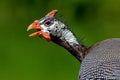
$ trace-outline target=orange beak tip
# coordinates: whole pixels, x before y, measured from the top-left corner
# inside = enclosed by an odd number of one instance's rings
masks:
[[[37,32],[35,32],[29,35],[29,37],[36,36],[38,36],[42,33],[39,31]]]
[[[30,24],[27,29],[28,32],[29,30],[33,29],[32,25],[33,27],[33,24]]]
[[[32,37],[30,34],[29,37]]]
[[[32,33],[31,35],[30,33],[29,37],[33,37]]]

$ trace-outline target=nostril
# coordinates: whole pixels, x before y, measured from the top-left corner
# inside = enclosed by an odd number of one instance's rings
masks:
[[[35,26],[39,24],[35,22],[34,23]]]
[[[35,23],[36,26],[38,23]]]

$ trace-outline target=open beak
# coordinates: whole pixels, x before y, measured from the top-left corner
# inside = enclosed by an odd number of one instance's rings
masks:
[[[35,20],[33,23],[28,26],[27,31],[31,30],[32,29],[37,29],[37,31],[29,35],[30,37],[35,36],[37,36],[42,37],[46,39],[46,41],[49,41],[47,42],[51,41],[51,38],[48,32],[43,31],[45,30],[40,26],[40,21],[39,20]]]

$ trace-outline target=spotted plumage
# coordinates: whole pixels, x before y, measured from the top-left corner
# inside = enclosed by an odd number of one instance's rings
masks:
[[[86,56],[82,62],[79,76],[79,80],[96,80],[94,79],[103,80],[120,80],[120,38],[112,38],[114,39],[109,39],[98,43],[91,47],[87,50],[88,55],[86,55]]]

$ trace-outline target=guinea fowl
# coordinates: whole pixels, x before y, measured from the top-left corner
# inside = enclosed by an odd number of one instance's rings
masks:
[[[63,23],[57,19],[56,20],[55,15],[58,11],[56,10],[54,10],[50,12],[44,17],[39,20],[35,20],[28,28],[27,30],[36,29],[38,30],[28,36],[38,36],[42,38],[45,38],[48,42],[51,41],[52,41],[57,44],[63,47],[67,50],[77,59],[81,62],[81,66],[79,76],[79,80],[120,80],[120,38],[114,38],[105,40],[98,43],[87,48],[82,43],[78,41],[76,37],[70,29]]]

